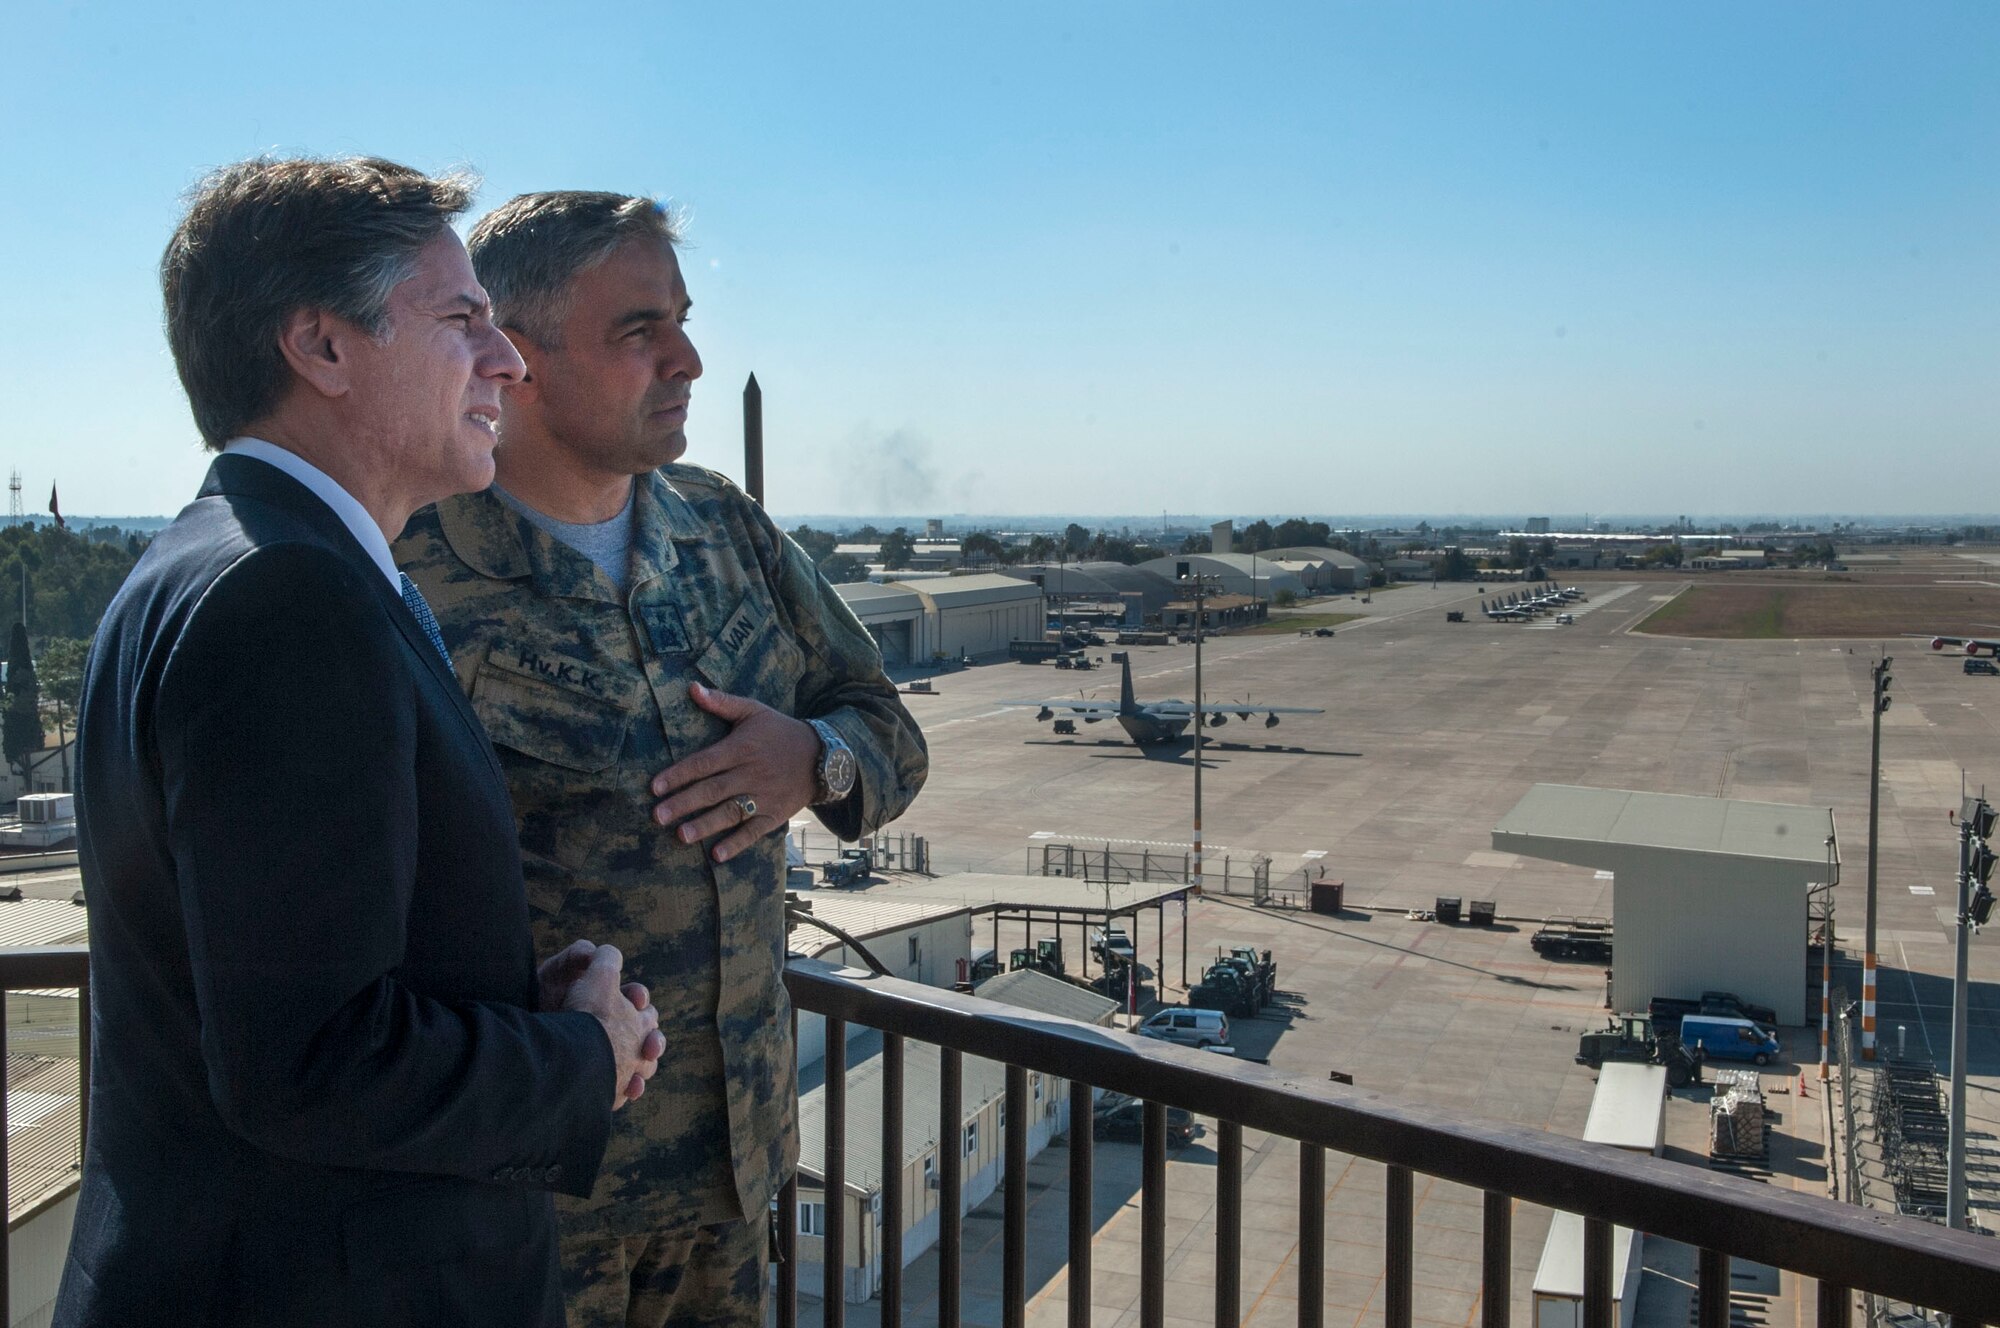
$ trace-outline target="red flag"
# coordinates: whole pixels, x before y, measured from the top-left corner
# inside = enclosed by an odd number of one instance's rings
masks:
[[[49,502],[49,511],[54,516],[57,529],[66,529],[66,522],[60,512],[56,485],[52,483],[51,496]]]

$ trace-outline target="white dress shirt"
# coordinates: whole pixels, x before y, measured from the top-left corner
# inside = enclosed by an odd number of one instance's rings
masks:
[[[307,487],[339,517],[401,597],[402,583],[387,540],[382,531],[360,502],[329,476],[291,451],[267,441],[251,437],[236,437],[224,445],[223,454],[251,457],[275,467]]]

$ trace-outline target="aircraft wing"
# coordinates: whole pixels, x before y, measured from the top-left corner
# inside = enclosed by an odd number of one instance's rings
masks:
[[[1110,718],[1119,715],[1119,707],[1116,702],[1070,698],[1064,699],[1030,700],[1006,700],[995,703],[1003,707],[1042,708],[1087,716]]]
[[[1947,646],[1961,646],[1967,655],[1975,655],[1983,652],[1989,655],[2000,655],[2000,639],[1945,636],[1939,636],[1931,638],[1931,649],[1940,651]]]
[[[1324,714],[1324,709],[1280,706],[1244,702],[1240,703],[1205,703],[1200,708],[1201,714],[1242,714],[1247,713],[1284,714]],[[1142,713],[1158,717],[1181,718],[1191,717],[1197,709],[1192,703],[1181,701],[1146,703],[1140,707]]]

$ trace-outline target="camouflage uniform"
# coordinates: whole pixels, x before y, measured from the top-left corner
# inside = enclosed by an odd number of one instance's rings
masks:
[[[565,1247],[584,1251],[566,1273],[576,1287],[648,1263],[631,1238],[696,1239],[700,1228],[747,1220],[761,1245],[774,1188],[796,1163],[796,1082],[783,969],[784,838],[774,832],[722,865],[652,821],[651,775],[727,736],[728,726],[688,698],[693,680],[760,701],[795,717],[826,719],[852,748],[859,766],[855,793],[818,813],[832,831],[851,840],[902,813],[928,772],[923,736],[882,672],[877,646],[804,555],[747,496],[716,473],[673,465],[638,478],[629,597],[583,555],[532,525],[490,492],[452,498],[415,516],[394,551],[439,618],[448,650],[510,778],[538,952],[548,954],[577,936],[619,946],[630,978],[650,987],[668,1047],[644,1096],[619,1113],[594,1195],[558,1204]]]

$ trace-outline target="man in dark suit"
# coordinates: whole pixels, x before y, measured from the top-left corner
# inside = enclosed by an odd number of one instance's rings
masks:
[[[427,606],[390,561],[388,543],[419,505],[489,484],[500,389],[523,373],[448,223],[468,202],[466,187],[378,160],[249,162],[221,171],[201,188],[162,260],[169,340],[204,441],[221,451],[199,496],[151,546],[105,616],[86,672],[78,744],[80,854],[91,919],[93,1082],[84,1182],[55,1319],[58,1324],[560,1324],[551,1193],[588,1194],[616,1107],[642,1091],[661,1046],[644,989],[619,986],[619,952],[581,941],[536,969],[507,784],[441,649]]]

